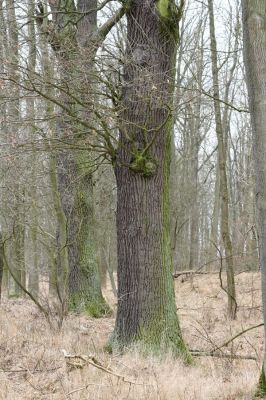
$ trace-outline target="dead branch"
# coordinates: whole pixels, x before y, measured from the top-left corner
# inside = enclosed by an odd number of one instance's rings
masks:
[[[231,359],[236,359],[236,360],[240,359],[245,360],[252,360],[257,361],[257,357],[246,355],[239,355],[225,354],[213,353],[212,351],[208,352],[193,350],[191,350],[192,355],[196,357],[205,357],[203,356],[209,357],[213,357]]]
[[[141,385],[143,385],[143,383],[138,383],[130,380],[126,377],[115,372],[108,368],[107,368],[100,363],[94,356],[82,355],[73,355],[67,354],[65,350],[62,350],[65,358],[66,360],[67,365],[77,368],[82,368],[86,365],[89,364],[107,373],[117,377],[118,378],[127,383]]]
[[[85,384],[87,385],[76,389],[74,389],[66,394],[67,398],[68,397],[75,393],[85,390],[90,386],[104,386],[99,384],[93,383],[87,383],[89,384]],[[109,385],[103,385],[106,387],[112,387]]]
[[[191,270],[187,270],[183,271],[179,271],[174,273],[173,276],[175,278],[177,278],[183,275],[199,275],[203,274],[201,275],[211,274],[211,273],[203,271]],[[213,272],[213,274],[216,274],[216,272]]]
[[[1,373],[28,373],[32,374],[36,373],[53,372],[61,368],[64,368],[61,366],[56,367],[47,369],[35,369],[32,371],[31,371],[28,369],[2,369],[1,367],[0,372]]]
[[[208,351],[194,350],[190,350],[193,356],[198,357],[205,356],[223,358],[240,359],[257,361],[257,357],[246,355],[241,355],[221,354],[216,352],[218,351],[224,347],[225,347],[233,341],[242,335],[250,331],[259,327],[264,326],[264,323],[260,323],[260,324],[250,327],[242,331],[235,335],[231,338],[224,342],[222,345],[214,347],[212,350]]]
[[[218,346],[212,350],[211,351],[213,354],[216,351],[220,350],[221,348],[225,347],[237,338],[251,330],[255,329],[259,327],[264,326],[264,323],[260,323],[260,324],[250,327],[240,332],[222,344],[223,345]]]

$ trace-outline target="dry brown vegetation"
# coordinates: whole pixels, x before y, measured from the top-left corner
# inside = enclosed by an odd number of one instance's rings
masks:
[[[163,360],[152,358],[145,359],[133,350],[125,355],[109,355],[102,350],[113,328],[114,318],[94,320],[83,315],[72,315],[68,316],[60,333],[51,332],[45,320],[29,300],[3,300],[0,307],[0,400],[59,400],[63,399],[74,400],[92,399],[107,400],[117,399],[140,400],[214,400],[223,399],[229,400],[252,399],[256,388],[263,352],[263,327],[251,330],[220,350],[219,355],[232,355],[228,358],[205,357],[196,357],[193,366],[184,366],[182,362],[175,360],[169,356]],[[203,275],[185,278],[179,277],[176,281],[176,296],[182,328],[186,341],[193,350],[211,350],[244,329],[263,322],[260,298],[260,280],[259,273],[241,273],[236,276],[238,299],[238,321],[228,321],[226,314],[226,294],[221,290],[218,274]],[[68,365],[64,353],[76,355],[93,355],[94,359],[110,372],[97,368],[84,359],[70,359],[72,364],[82,364],[76,367]],[[115,301],[108,286],[104,294],[115,308]],[[256,360],[235,359],[235,355],[246,356],[254,356]]]

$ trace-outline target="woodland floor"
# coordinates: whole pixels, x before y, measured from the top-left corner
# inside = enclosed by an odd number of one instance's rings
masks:
[[[228,358],[196,357],[193,366],[188,367],[170,357],[162,361],[152,358],[144,359],[135,351],[123,356],[111,355],[104,352],[103,348],[113,328],[114,318],[92,319],[82,315],[70,315],[66,319],[61,333],[53,333],[30,300],[3,300],[0,309],[0,400],[86,400],[198,400],[232,400],[251,399],[256,389],[263,353],[263,327],[249,331],[222,349],[221,354],[252,356],[257,360]],[[177,305],[184,337],[190,348],[194,350],[210,350],[223,343],[242,330],[262,322],[262,312],[260,298],[260,280],[259,273],[242,273],[237,275],[236,280],[237,285],[238,317],[236,321],[228,321],[226,314],[226,295],[220,287],[219,278],[218,274],[200,275],[186,279],[180,277],[175,280]],[[63,352],[75,355],[94,355],[94,362],[98,362],[111,373],[96,367],[84,359],[69,359],[72,364],[82,364],[81,368],[68,366]],[[104,295],[115,308],[115,300],[108,285]],[[123,376],[118,378],[115,374]]]

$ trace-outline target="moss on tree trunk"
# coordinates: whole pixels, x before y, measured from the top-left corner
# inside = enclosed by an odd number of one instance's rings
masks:
[[[69,240],[71,244],[69,286],[69,306],[71,310],[80,311],[85,311],[90,315],[94,317],[98,317],[110,315],[111,311],[102,294],[100,276],[95,244],[94,217],[94,210],[93,185],[91,173],[83,170],[87,164],[87,154],[83,152],[75,153],[76,165],[79,171],[77,174],[80,178],[73,194],[74,198],[74,203],[70,218],[71,224],[71,232],[69,232]]]
[[[61,206],[66,219],[66,240],[65,245],[68,251],[69,272],[68,276],[69,308],[76,311],[86,311],[91,315],[98,317],[111,313],[102,294],[96,252],[97,244],[94,229],[92,169],[90,165],[92,157],[87,148],[86,138],[88,134],[88,128],[84,131],[77,122],[79,118],[89,121],[88,125],[93,126],[91,122],[92,115],[86,106],[82,107],[82,102],[87,103],[88,97],[93,95],[91,89],[94,79],[94,58],[96,50],[94,42],[90,42],[97,28],[97,0],[80,0],[76,3],[72,0],[63,0],[59,2],[50,2],[53,19],[56,25],[55,34],[50,38],[50,42],[57,56],[59,64],[61,85],[64,89],[60,94],[61,104],[71,111],[70,113],[64,111],[64,107],[62,108],[57,127],[57,136],[67,145],[57,156],[58,188],[60,194]],[[75,103],[74,98],[81,99]],[[85,150],[74,150],[81,147]],[[82,15],[81,19],[78,14]]]
[[[255,394],[255,397],[258,398],[265,398],[266,394],[266,379],[264,370],[264,366],[263,365],[261,372],[259,380],[258,388]]]

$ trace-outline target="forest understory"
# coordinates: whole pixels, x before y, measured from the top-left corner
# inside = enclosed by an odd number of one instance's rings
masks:
[[[154,358],[145,358],[133,349],[125,355],[109,354],[103,350],[113,329],[115,318],[92,319],[83,314],[71,314],[66,317],[61,333],[51,331],[46,321],[29,299],[7,300],[3,298],[0,308],[0,400],[110,400],[114,399],[141,400],[251,400],[255,393],[262,362],[263,348],[263,326],[251,329],[214,353],[217,357],[207,355],[194,358],[194,365],[188,366],[170,356],[161,360]],[[259,272],[243,272],[236,275],[238,314],[237,320],[231,322],[227,317],[227,295],[221,288],[219,274],[184,276],[175,279],[176,299],[183,334],[191,350],[210,352],[246,329],[262,323],[263,319],[262,313]],[[108,282],[103,294],[115,311],[116,301]]]

